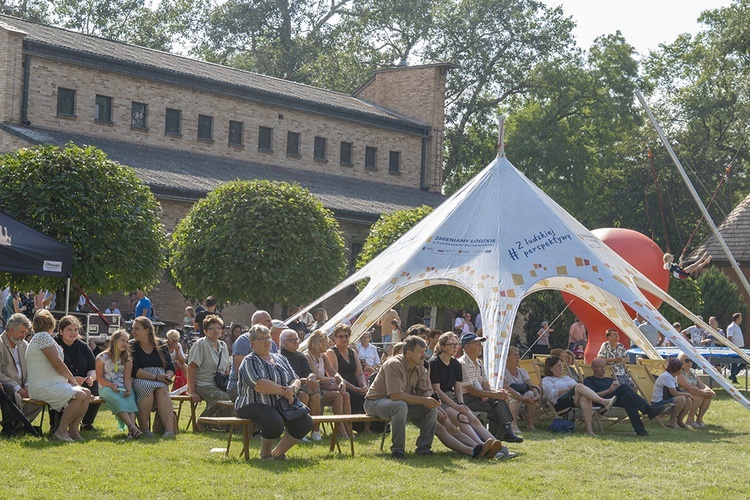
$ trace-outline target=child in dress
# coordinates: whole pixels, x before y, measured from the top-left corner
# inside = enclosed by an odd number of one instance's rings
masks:
[[[99,354],[96,359],[96,371],[100,395],[104,399],[108,406],[117,417],[121,430],[129,429],[128,439],[137,439],[143,434],[135,423],[135,414],[138,410],[134,394],[132,392],[132,382],[131,378],[132,360],[128,344],[129,338],[127,331],[120,329],[111,335],[108,349]]]

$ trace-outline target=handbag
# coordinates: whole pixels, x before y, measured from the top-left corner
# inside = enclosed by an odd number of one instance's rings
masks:
[[[513,383],[508,386],[517,392],[522,395],[531,390],[529,385],[526,383]]]
[[[555,433],[573,433],[575,430],[575,423],[572,421],[565,418],[554,418],[548,427],[548,431]]]
[[[229,380],[229,375],[219,371],[219,368],[221,360],[222,353],[220,350],[219,359],[217,365],[217,370],[214,376],[214,380],[218,388],[226,393]]]
[[[295,396],[291,405],[285,397],[279,397],[275,406],[281,415],[283,420],[285,423],[292,422],[310,413],[310,409]]]

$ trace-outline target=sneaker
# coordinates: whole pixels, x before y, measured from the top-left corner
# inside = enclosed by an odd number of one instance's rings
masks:
[[[396,460],[405,460],[406,458],[404,452],[397,451],[393,451],[391,454],[391,458],[395,459]]]
[[[99,431],[91,424],[85,424],[80,427],[81,432],[82,431],[97,432]]]
[[[162,438],[169,439],[175,439],[175,435],[174,432],[166,431],[165,431],[162,436]]]
[[[507,447],[508,446],[503,446],[500,451],[496,454],[495,459],[499,460],[516,458],[517,454],[515,453],[510,451]]]
[[[695,422],[688,424],[687,425],[695,429],[700,429],[701,427],[701,425]]]
[[[318,442],[322,440],[322,438],[319,431],[312,431],[310,435],[310,439],[313,441]]]
[[[149,430],[145,430],[147,431],[143,431],[142,434],[144,437],[151,438],[155,437],[155,434]]]
[[[646,437],[644,436],[649,436],[649,435],[648,431],[644,428],[645,429],[639,429],[636,431],[636,435]]]
[[[706,426],[706,424],[702,422],[699,423],[697,422],[696,421],[696,425],[701,428],[705,428]]]
[[[426,450],[424,451],[418,451],[417,450],[416,455],[421,456],[430,456],[434,455],[434,452],[431,450]]]

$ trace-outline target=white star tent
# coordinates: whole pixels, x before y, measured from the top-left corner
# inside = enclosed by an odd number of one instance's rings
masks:
[[[473,297],[479,306],[483,320],[483,332],[486,338],[484,357],[491,385],[501,387],[513,323],[522,299],[529,294],[545,289],[564,291],[590,304],[611,319],[616,326],[644,349],[649,358],[660,358],[633,323],[622,303],[630,306],[690,357],[737,400],[750,410],[750,403],[693,348],[645,298],[640,288],[667,302],[750,362],[750,358],[660,289],[596,237],[507,161],[502,146],[497,158],[463,187],[368,264],[300,312],[298,316],[338,292],[364,279],[370,279],[363,291],[327,322],[322,329],[329,331],[337,324],[356,316],[352,329],[352,342],[368,329],[388,310],[406,297],[423,288],[436,285],[451,285],[463,289]]]

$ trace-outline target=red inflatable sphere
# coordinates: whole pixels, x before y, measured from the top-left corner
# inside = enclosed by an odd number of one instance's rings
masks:
[[[592,233],[665,292],[669,284],[669,272],[663,269],[663,252],[650,238],[638,232],[629,229],[617,228],[605,228],[592,230]],[[564,300],[570,305],[570,309],[583,323],[586,327],[588,335],[588,342],[585,352],[585,360],[588,364],[595,358],[602,344],[606,339],[606,330],[614,328],[614,324],[604,315],[587,303],[562,291]],[[644,291],[644,296],[658,309],[662,301]],[[629,340],[626,335],[620,334],[620,341],[625,347],[629,347]],[[631,317],[635,317],[635,312],[626,307]]]

